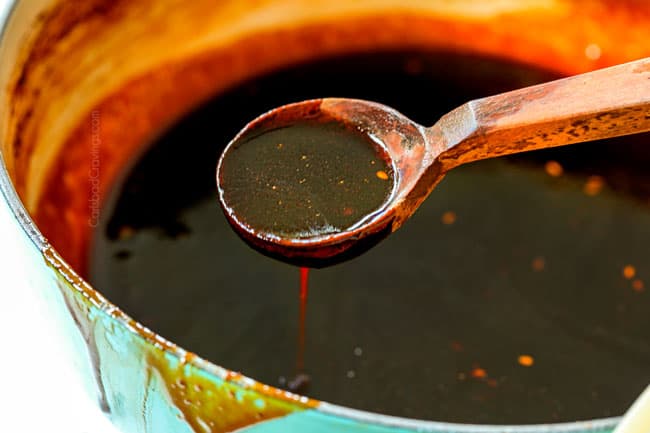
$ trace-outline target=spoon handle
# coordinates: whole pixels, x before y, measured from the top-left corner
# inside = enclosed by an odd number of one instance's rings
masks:
[[[441,128],[447,139],[447,150],[441,154],[441,160],[450,168],[471,161],[526,151],[643,132],[650,130],[650,57],[640,60],[472,101],[453,111],[441,119]]]

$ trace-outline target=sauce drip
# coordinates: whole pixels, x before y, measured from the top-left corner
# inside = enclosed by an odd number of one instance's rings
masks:
[[[304,360],[305,338],[305,328],[306,312],[308,292],[309,268],[305,267],[300,267],[300,282],[299,305],[300,303],[299,312],[299,321],[298,344],[297,361],[296,365],[297,373],[299,374],[304,372]]]
[[[308,294],[309,268],[305,267],[300,267],[299,309],[298,332],[296,359],[296,374],[287,384],[288,389],[294,392],[303,393],[307,391],[311,378],[305,371],[305,364],[304,360],[306,335],[305,329],[306,323],[306,313]]]

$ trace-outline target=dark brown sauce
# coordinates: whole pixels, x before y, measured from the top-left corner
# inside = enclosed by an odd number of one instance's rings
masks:
[[[337,233],[351,228],[365,217],[379,210],[390,194],[393,185],[391,166],[383,159],[383,153],[367,134],[333,119],[324,118],[322,114],[315,118],[301,119],[288,124],[275,125],[272,129],[252,129],[237,139],[224,155],[220,170],[220,185],[225,205],[238,222],[256,233],[279,238],[308,238]]]
[[[346,263],[318,271],[310,281],[309,312],[305,319],[304,367],[310,379],[307,395],[331,402],[387,414],[447,421],[500,424],[569,421],[622,414],[650,379],[650,258],[646,252],[650,239],[649,182],[650,134],[473,164],[451,172],[404,227],[364,255]],[[215,200],[214,171],[222,146],[237,133],[243,122],[269,109],[293,101],[333,95],[373,100],[390,105],[426,126],[464,101],[554,78],[550,74],[493,60],[432,53],[383,53],[333,59],[282,71],[243,85],[207,104],[169,130],[130,171],[123,186],[115,190],[116,206],[104,208],[92,255],[91,279],[94,285],[132,316],[173,341],[207,359],[270,384],[290,387],[300,356],[300,327],[295,326],[300,304],[296,291],[296,269],[260,255],[234,235]],[[560,176],[556,168],[544,170],[549,159],[565,168]]]

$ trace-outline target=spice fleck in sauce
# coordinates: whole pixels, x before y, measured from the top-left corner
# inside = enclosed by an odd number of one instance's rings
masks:
[[[530,367],[533,366],[534,362],[534,358],[532,356],[528,355],[520,355],[518,358],[518,363],[522,366],[526,367]]]
[[[272,129],[251,131],[239,139],[224,156],[220,173],[224,202],[238,221],[244,224],[254,232],[281,238],[304,238],[330,234],[346,230],[381,208],[393,189],[391,166],[382,158],[383,152],[366,134],[333,120],[318,119],[299,121]]]

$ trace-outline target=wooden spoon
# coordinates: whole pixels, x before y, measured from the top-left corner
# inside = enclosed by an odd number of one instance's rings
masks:
[[[416,210],[421,203],[449,170],[468,162],[492,157],[642,132],[650,130],[650,58],[471,101],[446,114],[434,126],[426,129],[389,107],[361,100],[329,98],[287,105],[270,111],[250,123],[226,146],[216,170],[220,203],[234,230],[252,246],[265,254],[299,265],[321,267],[344,260],[363,252],[387,235],[397,230]],[[235,171],[227,169],[239,162],[237,158],[255,139],[269,131],[287,128],[296,122],[338,122],[352,134],[364,133],[378,155],[389,164],[392,186],[382,202],[344,227],[325,225],[318,229],[293,234],[282,229],[282,217],[272,224],[251,224],[246,211],[254,205],[255,193],[260,193],[259,182],[253,186],[253,182],[266,175],[263,163],[254,175],[228,174]],[[338,194],[334,187],[320,192],[320,199],[335,203]],[[251,194],[241,194],[237,201],[230,192],[235,188],[246,191],[249,187]],[[276,168],[285,164],[281,155],[267,164]],[[241,196],[249,197],[250,203],[241,203]],[[287,203],[280,192],[278,203]]]

